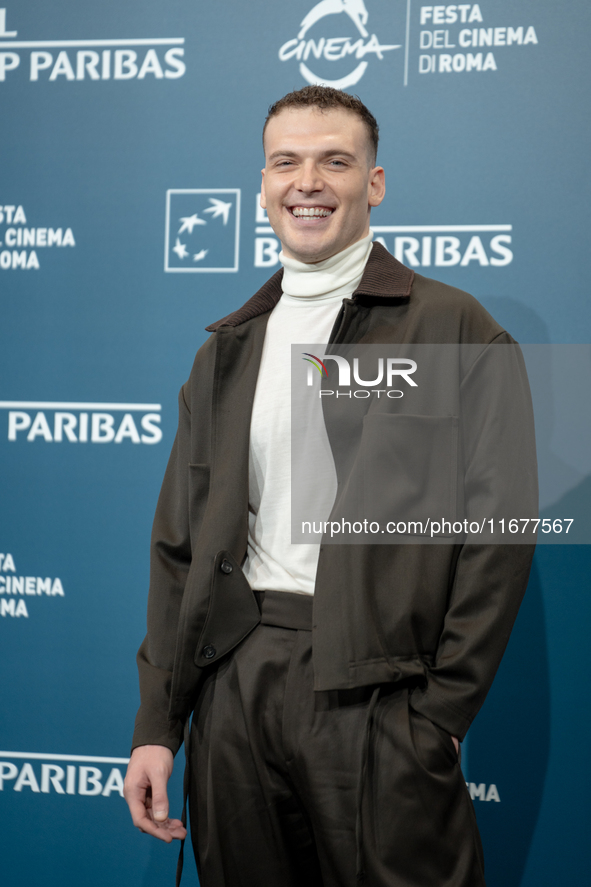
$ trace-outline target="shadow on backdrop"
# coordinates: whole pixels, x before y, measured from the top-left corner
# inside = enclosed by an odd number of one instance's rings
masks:
[[[549,756],[550,734],[550,690],[545,618],[541,584],[537,562],[534,558],[529,585],[506,652],[484,707],[470,730],[468,758],[468,781],[476,783],[496,783],[501,803],[474,801],[485,852],[485,874],[488,887],[519,887],[521,882],[541,805]]]
[[[537,554],[533,564],[528,588],[503,660],[488,698],[469,733],[467,780],[477,783],[496,783],[501,803],[474,801],[485,852],[485,874],[488,887],[520,887],[541,805],[549,757],[550,733],[550,701],[549,668],[544,606]],[[544,344],[550,341],[548,328],[534,310],[509,297],[490,297],[480,299],[488,311],[520,343]]]
[[[479,296],[479,301],[501,326],[505,329],[521,344],[545,344],[550,342],[549,330],[547,326],[538,314],[530,307],[512,298],[504,296]]]

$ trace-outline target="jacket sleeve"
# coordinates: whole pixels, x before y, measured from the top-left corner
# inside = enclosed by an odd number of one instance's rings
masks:
[[[465,516],[471,521],[486,522],[484,534],[478,534],[460,548],[434,665],[430,668],[426,689],[412,693],[412,707],[462,740],[483,703],[504,653],[528,581],[535,545],[535,535],[530,532],[514,534],[508,532],[508,519],[538,518],[537,469],[533,412],[526,370],[519,346],[505,333],[481,350],[462,383],[462,438],[464,457]],[[495,530],[490,536],[490,519]],[[501,533],[503,517],[505,533]]]
[[[167,746],[175,755],[181,745],[183,724],[180,720],[169,722],[168,715],[171,683],[180,608],[191,561],[191,547],[189,526],[188,485],[188,467],[190,460],[190,446],[191,416],[185,397],[187,385],[179,393],[179,424],[165,474],[154,519],[151,542],[150,579],[146,636],[137,653],[141,704],[136,718],[132,749],[140,745],[153,744]]]

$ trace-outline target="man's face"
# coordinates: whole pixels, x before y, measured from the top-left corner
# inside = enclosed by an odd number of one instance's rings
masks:
[[[306,263],[319,262],[332,256],[364,237],[369,231],[370,207],[380,205],[385,193],[384,172],[381,167],[373,167],[368,134],[365,124],[358,115],[343,108],[321,111],[313,106],[301,108],[286,108],[268,122],[264,139],[266,164],[262,172],[261,206],[266,209],[272,227],[279,238],[286,255]]]

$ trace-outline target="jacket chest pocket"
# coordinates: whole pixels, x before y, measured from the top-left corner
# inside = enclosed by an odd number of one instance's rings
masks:
[[[362,496],[364,516],[379,523],[384,528],[389,521],[398,524],[414,524],[406,530],[413,535],[430,535],[428,520],[454,522],[458,515],[458,419],[453,416],[439,416],[369,413],[364,417],[361,451]],[[396,533],[404,532],[404,527],[400,526]],[[451,531],[437,535],[453,535]],[[395,541],[391,535],[388,541]]]

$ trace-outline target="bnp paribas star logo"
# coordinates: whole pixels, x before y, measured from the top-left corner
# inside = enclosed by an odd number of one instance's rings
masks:
[[[339,89],[345,89],[358,83],[366,72],[369,62],[373,59],[384,60],[384,53],[401,48],[402,44],[382,44],[377,35],[368,29],[369,13],[363,0],[322,0],[311,8],[301,21],[297,36],[284,43],[279,50],[279,59],[284,62],[295,59],[299,62],[299,71],[304,80],[311,85],[322,84]]]
[[[203,272],[237,272],[239,264],[240,189],[173,189],[166,191],[165,271],[186,273]]]

